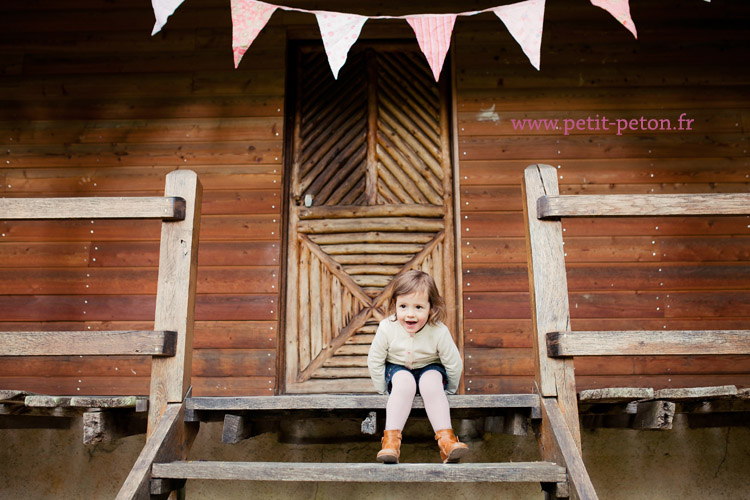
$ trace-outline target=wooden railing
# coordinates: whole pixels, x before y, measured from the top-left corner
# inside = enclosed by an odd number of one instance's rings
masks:
[[[572,485],[580,498],[598,498],[582,461],[573,357],[609,355],[663,355],[750,354],[750,330],[657,331],[571,331],[561,221],[562,217],[616,217],[730,215],[750,215],[750,194],[608,195],[559,195],[556,169],[548,165],[530,165],[524,172],[524,206],[530,287],[534,333],[533,337],[536,381],[542,404],[542,420],[540,441],[543,459],[566,465]]]
[[[146,444],[117,498],[148,498],[151,465],[155,458],[176,460],[185,457],[195,431],[184,423],[184,401],[190,390],[193,327],[197,264],[197,251],[202,189],[196,174],[188,170],[179,170],[166,175],[164,197],[14,198],[0,198],[0,219],[16,220],[125,219],[160,219],[162,223],[154,331],[120,331],[0,332],[0,356],[103,355],[143,355],[152,357],[151,383],[149,397],[148,437]]]

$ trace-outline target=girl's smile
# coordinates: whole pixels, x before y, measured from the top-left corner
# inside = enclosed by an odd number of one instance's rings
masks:
[[[428,294],[426,290],[419,290],[409,294],[401,295],[396,298],[396,313],[397,319],[403,328],[410,334],[414,334],[420,331],[428,321],[430,314],[430,303]]]

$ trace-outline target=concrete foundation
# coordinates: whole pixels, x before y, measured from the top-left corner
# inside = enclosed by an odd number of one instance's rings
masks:
[[[617,429],[584,430],[582,438],[585,462],[601,499],[748,499],[747,480],[750,469],[750,427],[689,429],[678,418],[670,431],[641,431]],[[115,496],[145,441],[145,436],[133,436],[111,444],[83,446],[81,421],[74,421],[71,429],[38,429],[0,430],[0,499],[109,499]],[[298,499],[302,500],[347,499],[389,500],[438,497],[456,499],[538,499],[544,496],[538,484],[450,484],[288,483],[217,481],[188,481],[187,499]],[[221,444],[221,423],[203,423],[190,459],[253,461],[372,462],[379,447],[377,439],[335,444],[280,444],[277,434],[265,433],[234,445]],[[527,461],[539,458],[534,436],[512,436],[501,434],[485,434],[482,438],[469,443],[472,451],[466,462]],[[436,444],[423,438],[411,441],[407,426],[402,453],[402,462],[439,462]]]

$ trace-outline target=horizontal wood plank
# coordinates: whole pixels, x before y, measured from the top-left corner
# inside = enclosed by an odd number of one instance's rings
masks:
[[[623,262],[677,262],[681,261],[718,262],[750,261],[750,238],[738,234],[716,235],[668,235],[658,234],[658,228],[651,235],[639,236],[596,235],[586,236],[568,235],[565,240],[566,263]],[[519,237],[477,238],[464,238],[461,250],[465,264],[508,264],[512,263],[525,264],[525,240]]]
[[[744,290],[750,288],[750,265],[745,263],[721,264],[698,262],[683,263],[648,262],[632,263],[620,263],[616,266],[606,263],[570,263],[566,266],[569,291],[583,291],[606,290],[612,291],[643,290],[725,290],[733,289]],[[463,287],[464,293],[479,292],[528,292],[528,283],[526,267],[520,264],[512,265],[467,263],[464,267]],[[567,243],[565,247],[569,252]]]
[[[223,411],[252,410],[322,410],[371,409],[384,409],[388,398],[380,395],[364,395],[360,396],[346,395],[288,395],[290,396],[250,397],[215,397],[207,398],[195,397],[187,399],[186,408],[193,410],[219,410]],[[482,396],[460,395],[453,395],[447,397],[452,408],[538,408],[540,403],[537,394],[495,394]],[[420,396],[414,399],[413,408],[425,408]]]
[[[634,217],[655,216],[675,216],[698,215],[708,216],[725,215],[750,215],[750,193],[712,193],[708,194],[677,194],[643,195],[636,194],[622,195],[588,195],[542,196],[536,201],[539,219],[566,217],[611,217],[630,216]]]
[[[280,245],[279,241],[208,241],[204,239],[199,244],[199,267],[214,266],[264,266],[279,265]],[[109,241],[95,240],[90,243],[91,249],[91,259],[81,264],[93,267],[129,267],[158,266],[159,241]],[[49,253],[53,251],[42,247],[39,252]],[[0,253],[4,247],[0,246]],[[20,254],[20,249],[15,251]]]
[[[730,354],[719,356],[708,354],[692,355],[660,355],[653,353],[649,354],[615,356],[607,355],[599,355],[581,356],[575,360],[576,376],[662,375],[738,374],[750,372],[750,355]],[[496,349],[478,348],[471,348],[467,345],[465,349],[464,377],[485,376],[529,376],[533,374],[533,363],[532,350],[528,348],[500,348]]]
[[[73,147],[57,143],[44,145],[26,145],[14,146],[12,157],[12,166],[25,168],[40,167],[63,167],[78,168],[90,166],[92,156],[96,156],[102,168],[110,167],[143,167],[158,163],[174,169],[184,167],[186,158],[190,158],[198,164],[223,166],[244,163],[279,163],[275,159],[281,157],[282,141],[278,140],[253,140],[251,146],[242,141],[234,142],[219,141],[187,143],[183,146],[163,143],[90,144],[77,144]],[[0,92],[4,91],[1,79]],[[277,84],[283,85],[283,80]],[[164,82],[168,86],[171,82]]]
[[[565,468],[549,462],[478,463],[466,464],[397,464],[386,466],[379,464],[349,463],[301,463],[279,462],[224,462],[196,461],[189,462],[155,463],[153,467],[152,476],[157,478],[205,479],[218,480],[330,481],[343,482],[543,482],[560,482],[566,480]]]
[[[110,295],[131,293],[134,289],[143,294],[156,294],[158,268],[103,268],[52,268],[0,269],[0,294],[24,295],[77,294],[101,294]],[[272,293],[279,289],[278,267],[254,267],[206,267],[199,269],[197,277],[197,294],[217,293]]]
[[[222,110],[222,116],[244,117],[249,116],[279,116],[283,107],[283,96],[253,96],[214,96],[194,97],[186,101],[178,97],[166,96],[159,98],[138,96],[110,101],[103,101],[95,97],[41,102],[35,101],[26,102],[12,101],[2,101],[2,107],[10,116],[14,116],[21,120],[67,120],[126,119],[135,116],[143,119],[168,117],[181,118],[201,118],[215,116],[217,107]],[[50,43],[51,39],[40,40],[34,33],[30,38],[34,43]],[[143,41],[142,32],[131,31],[131,38]],[[147,40],[144,45],[153,50],[153,43]],[[80,49],[71,47],[71,52]]]
[[[632,185],[639,184],[657,189],[661,184],[674,184],[688,189],[688,185],[694,183],[711,184],[718,181],[743,184],[746,180],[747,169],[742,157],[720,157],[707,150],[700,157],[690,158],[662,158],[657,162],[650,158],[642,158],[637,156],[626,158],[606,158],[606,168],[602,168],[603,159],[588,155],[567,159],[563,162],[558,159],[537,157],[539,161],[548,160],[549,164],[556,166],[559,172],[564,177],[560,180],[560,192],[565,193],[569,184],[576,186],[610,187],[616,189],[619,184]],[[519,168],[518,161],[505,159],[477,160],[462,159],[460,166],[461,186],[516,185],[519,181]],[[626,88],[600,89],[596,92],[636,92],[636,86]],[[512,91],[507,89],[501,94],[491,91],[492,99],[497,99],[501,96],[512,95]],[[474,105],[491,107],[490,97],[481,99],[482,104]],[[570,92],[579,92],[580,89],[560,89],[565,96]],[[487,94],[473,92],[465,95],[481,98]],[[527,92],[545,92],[541,89],[528,89]],[[677,89],[671,88],[664,91],[670,95]],[[695,93],[686,89],[695,97]]]
[[[717,330],[691,331],[665,331],[652,331],[552,332],[547,334],[547,343],[549,355],[553,357],[566,356],[626,355],[727,355],[750,354],[750,330],[721,331]]]
[[[401,216],[413,217],[442,218],[444,208],[440,205],[416,204],[397,204],[393,205],[353,206],[319,206],[301,209],[299,216],[301,220],[316,219],[322,219],[360,217],[358,218],[373,217],[403,217]]]
[[[603,153],[601,158],[627,158],[635,156],[659,159],[663,158],[698,157],[705,155],[707,150],[711,150],[712,155],[742,156],[742,133],[719,133],[703,136],[696,134],[670,134],[658,141],[644,141],[642,135],[650,135],[654,132],[635,131],[623,133],[620,137],[611,131],[606,135],[595,135],[603,132],[594,132],[584,135],[557,135],[554,140],[542,135],[519,135],[502,138],[503,148],[497,148],[497,138],[492,136],[467,136],[459,139],[459,148],[466,153],[465,158],[474,160],[515,159],[520,163],[527,162],[531,159],[542,159],[552,158],[555,164],[575,158],[592,156],[591,144],[595,143],[598,147],[597,151],[606,151],[606,157]],[[750,69],[746,75],[750,83]]]
[[[153,321],[155,297],[151,295],[69,295],[5,296],[0,295],[0,322],[77,321]],[[278,296],[273,294],[201,294],[196,297],[196,320],[201,321],[212,321],[216,320],[233,321],[247,320],[254,321],[276,320],[278,313]]]
[[[49,193],[90,193],[97,196],[103,193],[146,192],[157,194],[163,191],[157,187],[164,185],[165,176],[175,167],[131,166],[116,165],[103,170],[85,165],[80,167],[68,166],[45,168],[24,168],[17,166],[5,171],[7,183],[2,186],[5,191],[17,195],[28,193],[37,193],[45,195]],[[208,192],[216,190],[274,190],[281,196],[279,166],[275,163],[242,165],[230,162],[223,165],[192,165],[191,169],[195,171],[203,181],[204,187]]]
[[[80,197],[78,198],[0,198],[0,218],[8,220],[78,219],[147,219],[180,220],[184,219],[185,213],[185,200],[177,197]]]
[[[66,355],[137,355],[160,356],[174,356],[176,344],[176,332],[168,331],[115,331],[111,332],[97,331],[78,331],[76,332],[0,332],[0,355],[7,356],[43,356]]]
[[[148,143],[200,142],[212,139],[219,133],[225,141],[242,140],[248,137],[265,140],[275,139],[275,132],[281,125],[281,117],[202,118],[199,126],[194,119],[108,120],[88,120],[42,121],[26,123],[22,128],[16,123],[0,122],[0,137],[12,137],[14,142],[25,144],[71,143],[75,142],[84,144],[133,142]]]

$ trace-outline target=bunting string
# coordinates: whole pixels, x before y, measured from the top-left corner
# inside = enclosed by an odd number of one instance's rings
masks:
[[[540,52],[544,18],[545,0],[527,0],[478,11],[471,11],[452,14],[420,14],[404,16],[364,16],[348,13],[308,10],[267,3],[259,0],[231,0],[233,31],[232,49],[236,69],[245,53],[277,9],[308,13],[316,16],[324,47],[334,78],[345,63],[349,50],[357,40],[366,21],[370,19],[405,19],[413,29],[419,46],[426,58],[437,82],[449,47],[454,25],[458,16],[472,16],[491,11],[501,20],[534,67],[540,70]],[[637,38],[637,31],[630,14],[629,0],[590,0],[591,4],[607,11]],[[158,33],[184,0],[152,0],[156,21],[151,35]]]

